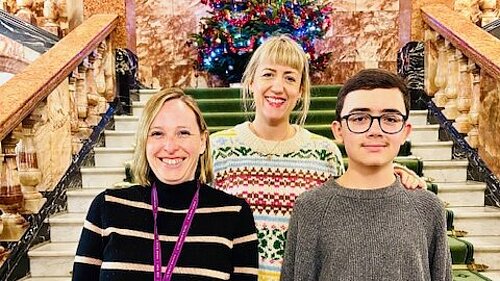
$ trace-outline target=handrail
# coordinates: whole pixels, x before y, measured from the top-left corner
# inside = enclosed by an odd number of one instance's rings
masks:
[[[87,56],[116,28],[118,21],[118,16],[113,14],[99,14],[93,16],[80,25],[57,43],[48,51],[38,58],[21,72],[17,74],[0,87],[0,93],[1,97],[0,102],[0,140],[4,138],[10,132],[26,117],[34,110],[38,103],[45,99],[84,59]]]
[[[500,77],[500,51],[499,53],[500,40],[485,31],[474,24],[469,20],[442,4],[432,4],[421,7],[422,17],[425,23],[447,40],[451,42],[454,47],[458,49],[482,68],[494,77]]]

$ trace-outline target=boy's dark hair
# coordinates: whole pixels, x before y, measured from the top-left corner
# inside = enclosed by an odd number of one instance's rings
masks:
[[[346,96],[351,92],[358,90],[370,90],[378,88],[387,89],[394,88],[398,88],[402,94],[405,106],[405,113],[407,117],[410,109],[410,95],[405,81],[394,73],[381,69],[364,69],[359,72],[349,79],[348,79],[339,92],[336,105],[336,120],[340,122],[341,114]]]

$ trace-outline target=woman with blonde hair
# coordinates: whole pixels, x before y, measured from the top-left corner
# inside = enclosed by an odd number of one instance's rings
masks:
[[[214,161],[214,187],[246,199],[252,208],[259,238],[259,280],[279,280],[289,219],[296,197],[305,191],[320,185],[332,177],[339,177],[344,171],[341,153],[334,142],[326,138],[310,132],[303,127],[309,107],[310,97],[310,83],[308,58],[300,45],[286,35],[269,37],[255,52],[251,58],[243,75],[242,84],[242,98],[245,110],[255,109],[255,118],[229,129],[212,134],[211,139]],[[413,187],[422,183],[407,172],[399,170],[406,186]],[[291,114],[294,109],[300,110],[294,125],[292,123]]]
[[[155,280],[257,280],[257,240],[254,220],[249,205],[243,200],[212,188],[205,184],[211,180],[212,170],[209,136],[207,126],[195,101],[180,90],[168,89],[159,92],[147,102],[138,129],[133,164],[134,179],[138,185],[122,189],[108,189],[96,197],[91,205],[85,221],[74,264],[73,280]]]

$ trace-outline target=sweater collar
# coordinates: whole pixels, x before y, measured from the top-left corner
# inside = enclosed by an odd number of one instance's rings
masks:
[[[403,190],[403,188],[398,176],[396,179],[391,185],[385,187],[374,189],[361,189],[347,188],[342,186],[337,183],[337,181],[332,179],[331,181],[336,193],[340,196],[353,198],[370,200],[371,199],[376,199],[392,197]]]
[[[284,154],[296,151],[302,146],[305,141],[309,139],[307,135],[307,131],[301,127],[297,125],[293,124],[292,126],[296,131],[293,137],[285,140],[281,141],[266,140],[259,137],[250,129],[250,122],[249,121],[242,123],[235,126],[235,130],[238,132],[241,137],[241,139],[246,146],[250,147],[254,150],[264,154],[276,154],[274,155]]]
[[[197,180],[187,181],[179,184],[173,185],[167,184],[162,182],[158,180],[155,180],[156,187],[160,206],[178,207],[182,208],[190,205],[192,199],[197,189]]]

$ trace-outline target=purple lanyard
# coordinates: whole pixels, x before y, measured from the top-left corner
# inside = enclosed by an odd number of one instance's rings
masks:
[[[153,182],[151,194],[152,208],[154,222],[154,243],[153,247],[154,261],[154,281],[170,281],[174,269],[181,252],[183,245],[189,229],[197,207],[199,199],[200,182],[197,180],[197,189],[183,223],[181,230],[170,258],[164,275],[162,280],[161,273],[162,262],[161,253],[161,247],[157,227],[158,201],[158,196],[156,186]]]

